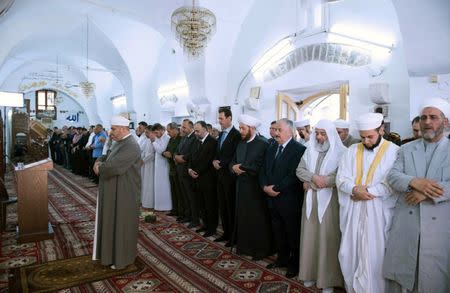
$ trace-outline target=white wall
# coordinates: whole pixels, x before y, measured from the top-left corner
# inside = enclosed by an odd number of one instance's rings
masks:
[[[441,75],[438,75],[438,83],[432,83],[429,81],[429,77],[410,77],[410,115],[410,120],[412,120],[415,116],[419,115],[420,107],[424,100],[428,98],[438,97],[450,100],[450,74],[445,74]]]

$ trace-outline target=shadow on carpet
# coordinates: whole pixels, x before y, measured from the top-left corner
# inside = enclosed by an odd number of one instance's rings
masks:
[[[135,263],[121,270],[114,270],[108,267],[102,266],[99,261],[93,261],[90,254],[78,257],[60,260],[17,268],[12,271],[13,275],[9,282],[9,292],[55,292],[55,291],[105,279],[128,274],[135,272],[143,268],[143,263],[138,257]]]

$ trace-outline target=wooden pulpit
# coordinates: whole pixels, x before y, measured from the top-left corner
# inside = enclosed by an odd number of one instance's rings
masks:
[[[34,242],[53,238],[53,229],[49,223],[48,212],[48,187],[47,183],[48,175],[48,171],[53,169],[53,163],[51,159],[47,159],[23,166],[22,168],[15,167],[15,173],[17,185],[17,210],[18,216],[17,239],[18,243]]]

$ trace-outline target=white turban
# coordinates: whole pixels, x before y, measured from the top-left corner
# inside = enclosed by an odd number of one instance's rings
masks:
[[[129,126],[130,122],[129,120],[121,116],[113,116],[111,119],[111,125],[122,126]]]
[[[372,130],[377,128],[380,127],[383,120],[383,115],[379,113],[366,113],[362,115],[358,117],[358,118],[355,122],[359,131]]]
[[[304,119],[306,120],[299,120],[294,122],[294,126],[297,128],[300,127],[304,127],[310,125],[310,123],[309,119]]]
[[[255,127],[256,128],[260,126],[261,124],[261,122],[256,118],[246,114],[243,114],[239,117],[238,122],[247,125],[251,127]]]
[[[424,102],[423,103],[421,107],[421,111],[423,111],[424,108],[431,107],[439,109],[444,115],[446,118],[450,118],[450,105],[448,101],[444,99],[440,98],[430,98],[432,99],[428,99]]]
[[[350,128],[350,124],[349,122],[342,119],[338,119],[333,122],[336,128],[350,129],[348,128]]]

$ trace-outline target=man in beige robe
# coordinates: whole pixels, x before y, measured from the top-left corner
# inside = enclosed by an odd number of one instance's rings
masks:
[[[138,220],[138,196],[140,192],[141,179],[140,175],[141,163],[141,152],[139,146],[128,129],[129,121],[121,116],[116,116],[111,119],[111,139],[117,142],[108,157],[97,161],[94,165],[93,171],[99,176],[99,185],[93,255],[93,260],[100,260],[102,265],[110,266],[114,269],[121,269],[133,263],[137,254]]]
[[[297,177],[304,183],[305,199],[302,212],[300,246],[300,262],[299,279],[304,281],[305,286],[309,287],[315,284],[325,292],[333,292],[333,287],[343,287],[343,279],[338,259],[338,254],[340,243],[339,216],[339,208],[338,197],[335,185],[335,177],[339,161],[345,149],[332,122],[328,120],[320,120],[315,126],[314,134],[307,149],[298,166],[296,172]]]

